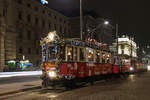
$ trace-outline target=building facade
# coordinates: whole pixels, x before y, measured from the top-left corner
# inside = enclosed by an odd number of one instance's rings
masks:
[[[23,60],[23,58],[32,62],[34,66],[38,66],[40,65],[41,57],[40,41],[41,37],[44,37],[47,33],[51,31],[56,30],[59,36],[62,37],[67,36],[69,33],[70,28],[69,23],[69,18],[65,16],[60,13],[53,10],[41,4],[35,0],[0,0],[0,66],[1,72],[6,62],[12,60]]]
[[[123,55],[129,56],[132,57],[137,58],[137,44],[135,43],[133,38],[129,38],[128,36],[123,36],[120,38],[118,38],[118,54]]]

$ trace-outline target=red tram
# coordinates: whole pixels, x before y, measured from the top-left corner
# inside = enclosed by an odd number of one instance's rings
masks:
[[[99,79],[103,76],[105,76],[115,74],[119,74],[128,73],[130,69],[128,65],[124,61],[123,57],[115,56],[106,48],[106,45],[96,42],[85,42],[72,39],[60,39],[57,35],[55,31],[54,32],[50,32],[48,36],[41,40],[42,52],[42,62],[41,67],[43,72],[42,77],[41,77],[43,81],[42,84],[44,86],[52,85],[53,86],[57,84],[57,83],[61,83],[65,85],[67,84],[71,84],[77,82],[92,82],[95,80]]]

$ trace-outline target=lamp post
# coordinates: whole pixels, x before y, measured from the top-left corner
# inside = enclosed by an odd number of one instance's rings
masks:
[[[83,39],[83,19],[82,6],[82,0],[80,0],[80,36],[81,42]]]

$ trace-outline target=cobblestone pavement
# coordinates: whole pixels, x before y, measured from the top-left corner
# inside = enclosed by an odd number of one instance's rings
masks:
[[[144,73],[133,75],[128,76],[130,77],[124,78],[122,77],[118,79],[114,79],[110,81],[108,81],[98,82],[91,86],[89,85],[84,86],[86,87],[78,88],[73,90],[67,91],[63,91],[63,89],[53,91],[55,90],[48,89],[42,90],[38,90],[27,92],[16,94],[11,96],[11,95],[0,99],[5,100],[150,100],[150,72],[146,72]]]

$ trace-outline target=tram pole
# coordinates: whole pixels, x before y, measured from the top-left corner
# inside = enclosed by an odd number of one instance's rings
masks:
[[[116,24],[116,46],[117,56],[118,54],[118,24]]]
[[[80,0],[80,36],[81,42],[83,39],[83,19],[82,6],[82,0]]]

